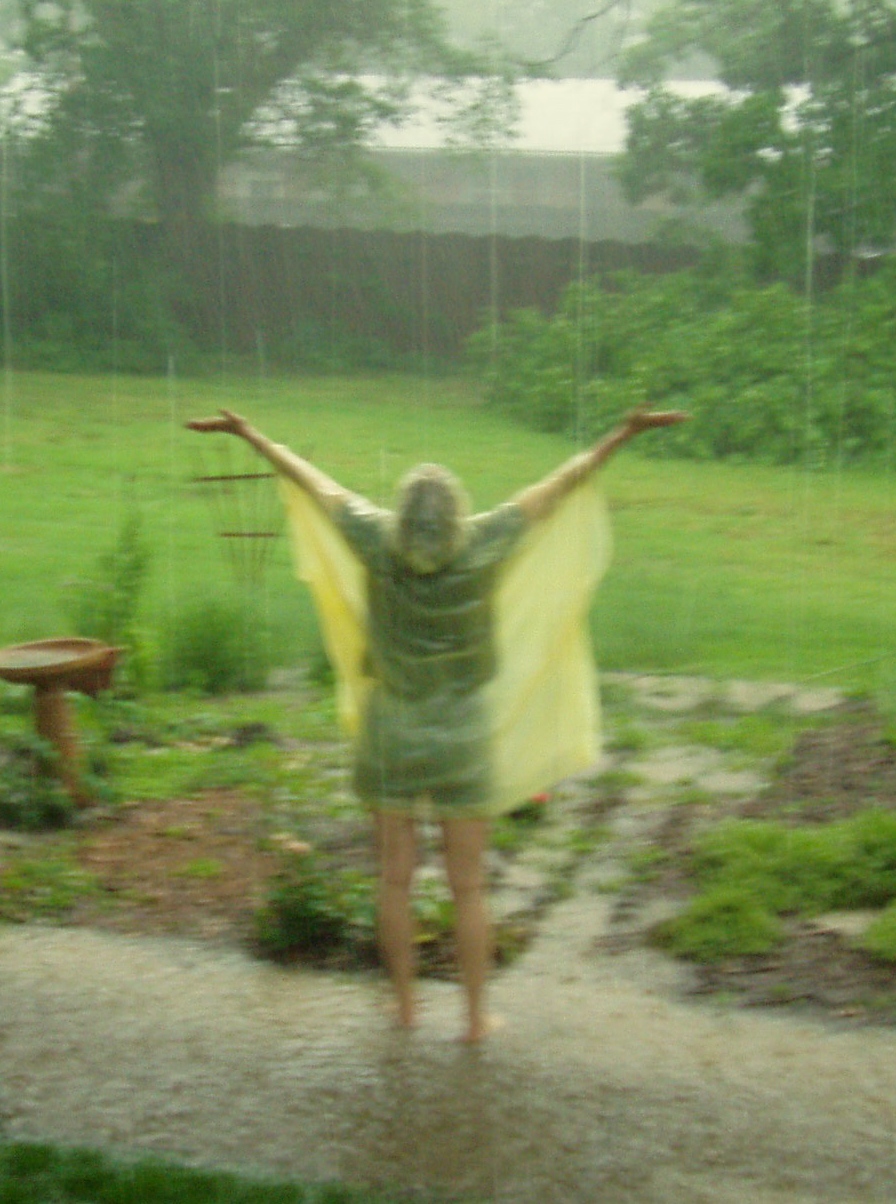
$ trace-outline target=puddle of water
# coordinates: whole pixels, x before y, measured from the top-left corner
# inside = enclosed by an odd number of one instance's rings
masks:
[[[785,1178],[795,1199],[844,1202],[858,1183],[863,1201],[889,1200],[896,1170],[896,1035],[885,1033],[840,1033],[815,1025],[678,1005],[649,978],[631,981],[632,965],[592,953],[603,901],[580,895],[557,907],[530,954],[495,981],[492,1001],[509,1026],[480,1050],[467,1050],[449,1038],[460,1028],[460,995],[450,983],[424,983],[421,1029],[409,1038],[390,1030],[381,1012],[381,987],[374,975],[336,976],[276,970],[238,955],[174,942],[117,938],[79,930],[0,930],[0,1087],[5,1134],[156,1151],[196,1161],[296,1176],[462,1192],[477,1199],[514,1202],[673,1201],[714,1184],[718,1199],[737,1199],[738,1184],[756,1189],[747,1199],[776,1200]]]

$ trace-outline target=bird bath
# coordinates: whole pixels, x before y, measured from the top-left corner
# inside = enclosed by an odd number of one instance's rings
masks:
[[[101,691],[109,688],[115,663],[121,650],[96,640],[77,638],[48,639],[0,649],[0,677],[15,684],[31,685],[35,688],[34,702],[35,724],[38,735],[52,742],[58,753],[60,774],[74,802],[80,806],[89,801],[82,782],[80,752],[72,711],[65,694],[70,690],[95,696]]]

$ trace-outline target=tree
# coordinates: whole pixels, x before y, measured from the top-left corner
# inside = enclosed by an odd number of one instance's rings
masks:
[[[190,226],[212,214],[217,172],[248,142],[269,137],[286,138],[317,163],[352,160],[374,123],[400,120],[407,109],[411,80],[419,73],[456,80],[487,71],[472,55],[453,50],[446,40],[439,12],[426,0],[172,0],[19,0],[19,42],[36,69],[48,101],[40,137],[32,146],[40,161],[34,177],[45,195],[69,196],[75,188],[107,205],[122,187],[141,185],[143,207],[167,227]],[[253,122],[265,105],[265,122]]]
[[[645,94],[632,108],[621,177],[631,200],[697,186],[711,196],[744,195],[757,268],[767,275],[796,276],[808,246],[819,238],[841,253],[890,246],[896,227],[896,10],[890,0],[675,0],[650,20],[644,39],[628,51],[620,73],[621,83],[643,87]],[[695,55],[708,57],[724,90],[697,97],[683,96],[666,82],[679,64]]]

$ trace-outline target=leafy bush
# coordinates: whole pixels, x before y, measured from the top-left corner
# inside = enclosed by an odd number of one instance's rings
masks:
[[[553,317],[531,310],[516,311],[497,329],[482,331],[471,340],[471,355],[485,372],[489,404],[520,422],[538,429],[592,439],[637,404],[689,409],[695,421],[652,436],[645,451],[696,458],[733,458],[817,466],[882,456],[896,433],[896,306],[891,269],[870,281],[849,283],[811,305],[783,284],[757,286],[730,269],[711,274],[707,266],[659,277],[626,273],[570,285]]]
[[[237,597],[228,599],[212,598],[189,601],[174,615],[164,636],[161,669],[163,686],[170,690],[191,689],[214,695],[232,691],[248,692],[260,689],[264,686],[269,668],[269,655],[264,638],[264,625],[252,606]]]
[[[332,951],[351,943],[372,945],[374,925],[373,880],[347,871],[336,873],[312,852],[288,855],[272,881],[266,902],[255,913],[255,938],[260,950],[267,955],[279,959],[298,957],[323,958]]]
[[[51,745],[37,737],[23,736],[3,743],[0,747],[0,828],[6,828],[35,831],[64,826],[70,821],[73,807],[70,797],[63,787],[56,773],[57,756]]]
[[[518,850],[531,842],[538,828],[544,824],[546,811],[543,801],[527,801],[510,813],[498,818],[493,825],[491,837],[493,847],[506,851]]]
[[[309,851],[286,853],[283,864],[271,882],[266,902],[254,913],[255,942],[260,952],[277,960],[304,958],[316,962],[327,961],[334,953],[367,965],[376,955],[376,881],[374,876],[352,869],[336,869],[326,857]],[[416,942],[425,959],[427,950],[434,951],[433,969],[440,966],[443,959],[438,951],[455,928],[455,907],[446,882],[439,878],[426,878],[418,882],[411,899],[416,929]]]

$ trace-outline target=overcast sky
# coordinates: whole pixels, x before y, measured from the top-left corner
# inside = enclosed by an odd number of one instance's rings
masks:
[[[668,0],[620,0],[607,15],[598,20],[581,23],[591,15],[607,7],[609,0],[440,0],[455,36],[462,42],[473,45],[484,36],[495,37],[512,51],[535,60],[551,60],[566,44],[573,33],[578,29],[574,47],[553,68],[557,74],[608,77],[615,75],[615,57],[620,47],[641,26],[646,15],[663,5]]]

